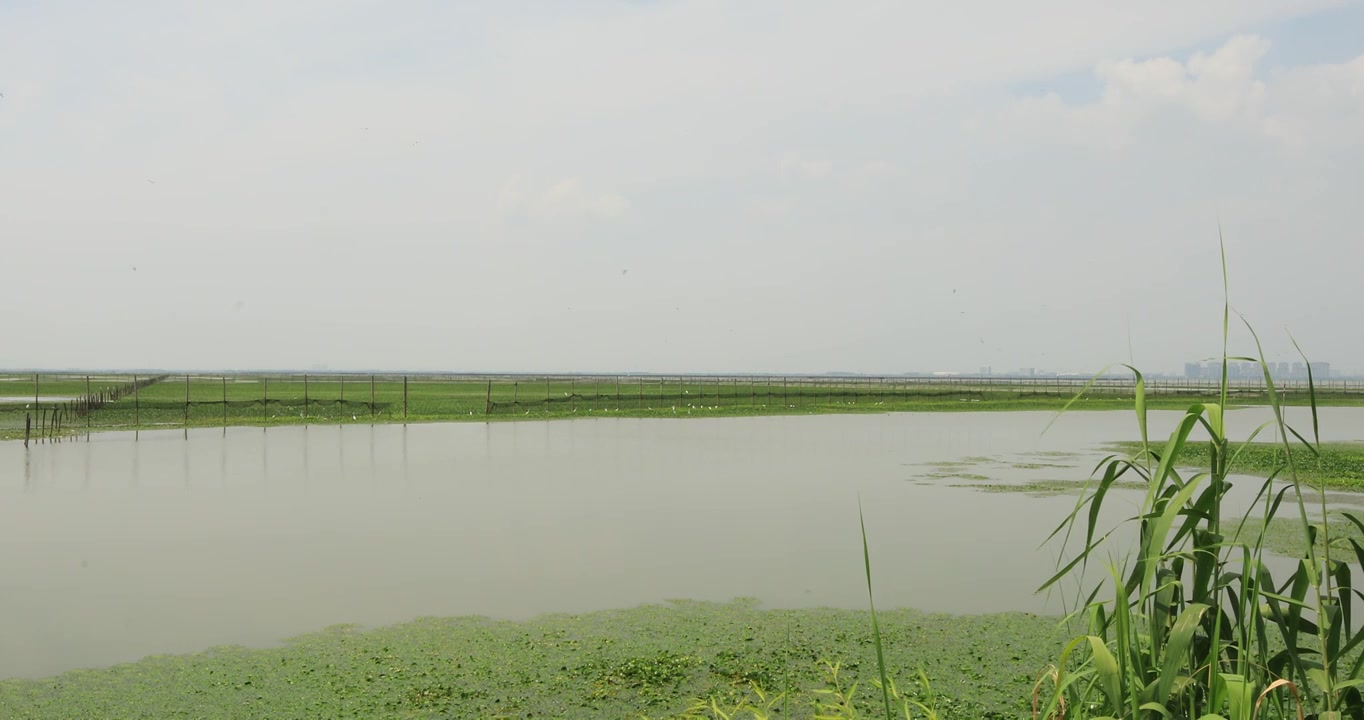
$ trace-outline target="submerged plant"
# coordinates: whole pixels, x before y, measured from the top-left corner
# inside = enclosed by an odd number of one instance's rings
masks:
[[[1088,587],[1071,616],[1086,621],[1089,630],[1066,645],[1058,661],[1038,682],[1033,715],[1042,718],[1173,718],[1245,720],[1262,717],[1364,718],[1360,652],[1364,631],[1352,617],[1352,600],[1364,597],[1353,586],[1350,562],[1333,557],[1325,494],[1320,492],[1322,521],[1309,517],[1305,483],[1299,479],[1296,459],[1302,452],[1316,456],[1319,447],[1315,389],[1308,362],[1311,440],[1286,423],[1258,337],[1247,322],[1259,357],[1231,357],[1226,350],[1231,307],[1224,303],[1222,368],[1219,402],[1193,403],[1163,445],[1152,445],[1148,433],[1143,376],[1129,365],[1136,378],[1135,410],[1142,440],[1140,450],[1126,456],[1111,455],[1101,462],[1074,509],[1050,535],[1068,546],[1072,539],[1083,540],[1078,552],[1039,588],[1050,589],[1070,576],[1082,583],[1101,546],[1122,526],[1135,527],[1135,547],[1122,561],[1109,561],[1107,578]],[[1233,450],[1226,433],[1227,361],[1253,361],[1262,369],[1273,416]],[[1262,481],[1248,510],[1230,517],[1224,503],[1229,488],[1228,469],[1261,431],[1274,432],[1284,461]],[[1271,571],[1259,527],[1268,526],[1282,511],[1292,514],[1304,541],[1291,575],[1279,581]],[[1147,488],[1138,513],[1112,528],[1100,527],[1100,510],[1120,478],[1137,478]],[[1206,469],[1184,478],[1176,468],[1193,432],[1200,427],[1207,433]],[[1353,561],[1364,565],[1364,545],[1349,537]],[[1359,518],[1342,512],[1347,521],[1364,530]]]

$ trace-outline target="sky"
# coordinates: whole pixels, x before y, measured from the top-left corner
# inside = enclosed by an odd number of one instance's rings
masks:
[[[0,368],[357,369],[540,372],[866,372],[1045,369],[1081,373],[1128,361],[1154,373],[1220,354],[1223,298],[1219,235],[1225,240],[1235,355],[1256,352],[1241,316],[1259,332],[1269,360],[1296,360],[1289,333],[1312,359],[1364,371],[1364,241],[1364,4],[1323,0],[853,2],[677,0],[487,1],[255,0],[209,3],[0,1]]]

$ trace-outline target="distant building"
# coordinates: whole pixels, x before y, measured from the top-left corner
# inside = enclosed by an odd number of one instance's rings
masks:
[[[1184,368],[1184,376],[1188,379],[1199,379],[1203,376],[1202,371],[1202,366],[1198,363],[1185,363]]]
[[[1314,380],[1324,380],[1329,378],[1331,374],[1331,367],[1329,362],[1311,362],[1311,366]]]

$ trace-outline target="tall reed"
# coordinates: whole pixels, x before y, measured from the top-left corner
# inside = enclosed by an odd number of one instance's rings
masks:
[[[1247,321],[1257,357],[1233,357],[1227,351],[1230,323],[1224,252],[1221,402],[1192,404],[1162,445],[1149,439],[1143,375],[1129,365],[1136,378],[1135,410],[1142,441],[1140,452],[1104,458],[1074,509],[1050,535],[1065,546],[1082,539],[1079,549],[1039,590],[1055,587],[1066,578],[1076,579],[1085,591],[1070,617],[1087,623],[1087,632],[1071,641],[1039,683],[1035,715],[1045,718],[1162,718],[1247,720],[1260,717],[1364,718],[1364,700],[1360,695],[1364,632],[1353,618],[1353,600],[1364,596],[1353,587],[1351,561],[1364,567],[1364,548],[1353,537],[1340,544],[1329,536],[1325,493],[1320,491],[1320,519],[1309,515],[1306,487],[1297,475],[1297,455],[1320,452],[1315,384],[1309,372],[1311,440],[1287,423],[1258,337]],[[1226,431],[1227,363],[1233,360],[1258,363],[1268,389],[1272,418],[1253,430],[1233,454]],[[1272,431],[1284,450],[1285,463],[1258,486],[1252,503],[1243,513],[1231,513],[1225,498],[1231,486],[1226,469],[1261,432]],[[1274,577],[1257,527],[1266,527],[1282,511],[1292,513],[1305,538],[1305,549],[1282,582]],[[1107,528],[1099,518],[1114,482],[1132,475],[1147,486],[1138,514]],[[1136,529],[1135,545],[1120,559],[1108,563],[1106,578],[1086,587],[1086,571],[1122,526]],[[1207,469],[1185,476],[1179,471],[1181,452],[1199,427],[1206,432],[1210,458]],[[1341,514],[1364,532],[1364,523],[1350,513]],[[1343,548],[1351,551],[1348,560],[1332,556]]]

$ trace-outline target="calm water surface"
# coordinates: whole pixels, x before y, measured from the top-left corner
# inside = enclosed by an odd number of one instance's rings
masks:
[[[857,518],[859,496],[866,512],[880,605],[966,613],[1058,610],[1060,599],[1032,593],[1055,565],[1056,548],[1037,548],[1075,498],[986,493],[955,486],[972,481],[933,474],[968,472],[1004,482],[1083,478],[1101,455],[1098,444],[1137,436],[1130,411],[1067,414],[1042,436],[1051,412],[999,412],[658,420],[606,419],[542,422],[205,430],[99,434],[86,441],[44,445],[0,444],[0,677],[33,677],[225,644],[264,645],[337,623],[388,624],[426,615],[481,614],[507,618],[628,606],[677,598],[724,600],[751,595],[771,607],[866,606]],[[1364,408],[1328,408],[1321,420],[1331,439],[1364,440]],[[1230,421],[1240,437],[1266,417],[1263,410],[1233,412]],[[986,456],[992,460],[958,468],[933,467],[932,463]],[[1152,429],[1172,429],[1176,413],[1153,413]],[[1018,462],[1071,466],[1022,469]]]

